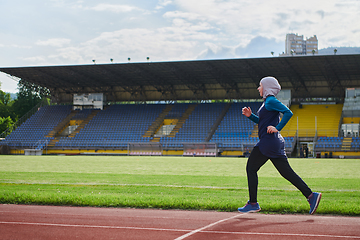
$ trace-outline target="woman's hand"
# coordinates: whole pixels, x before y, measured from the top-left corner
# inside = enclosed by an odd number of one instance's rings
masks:
[[[268,126],[267,129],[267,133],[269,133],[269,134],[278,132],[278,130],[273,126]]]
[[[243,107],[242,110],[242,114],[246,116],[246,117],[250,117],[252,113],[252,110],[248,107]]]

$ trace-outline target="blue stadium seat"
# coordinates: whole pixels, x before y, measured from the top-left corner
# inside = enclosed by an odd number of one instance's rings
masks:
[[[71,113],[71,106],[59,105],[53,106],[45,106],[41,108],[21,125],[17,128],[9,135],[5,139],[3,144],[7,144],[13,146],[27,148],[25,147],[42,148],[46,140],[51,140],[52,138],[46,136],[52,130],[67,116]]]

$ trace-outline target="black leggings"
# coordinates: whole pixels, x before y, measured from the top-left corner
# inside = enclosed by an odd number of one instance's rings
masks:
[[[266,163],[269,158],[261,153],[258,147],[254,147],[248,159],[246,168],[247,174],[250,202],[254,203],[257,202],[258,177],[257,173],[260,168]],[[305,197],[308,198],[312,192],[305,182],[295,173],[289,164],[287,157],[284,156],[279,158],[270,158],[271,161],[280,174],[286,179],[293,184],[296,188],[300,190]]]

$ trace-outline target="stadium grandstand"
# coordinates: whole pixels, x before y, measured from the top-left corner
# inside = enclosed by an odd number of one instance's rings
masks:
[[[324,56],[313,56],[192,61],[86,65],[0,68],[1,71],[16,79],[21,79],[48,88],[51,93],[51,101],[42,103],[34,108],[30,117],[16,124],[11,132],[6,130],[0,137],[1,154],[12,154],[40,155],[45,154],[99,154],[142,155],[223,156],[247,156],[258,140],[256,125],[241,114],[241,109],[245,106],[250,106],[255,113],[260,107],[262,102],[256,89],[262,77],[273,76],[278,79],[283,88],[277,97],[293,111],[293,116],[281,133],[284,137],[287,155],[294,157],[344,157],[360,158],[359,124],[360,120],[360,55],[328,55]]]

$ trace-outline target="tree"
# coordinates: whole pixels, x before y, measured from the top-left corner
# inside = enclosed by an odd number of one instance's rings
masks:
[[[12,106],[14,102],[11,98],[10,94],[8,93],[6,93],[0,89],[0,134],[13,125],[15,118],[16,120],[16,115],[13,111]],[[0,88],[1,86],[1,81],[0,83]]]
[[[11,97],[9,93],[6,93],[1,90],[0,91],[0,104],[9,105],[11,102]]]
[[[40,86],[32,83],[30,83],[24,80],[20,80],[18,83],[18,87],[19,91],[17,94],[17,98],[14,103],[13,106],[14,112],[18,115],[16,116],[20,117],[24,115],[40,102],[50,96],[50,92],[49,89]]]
[[[8,93],[3,92],[0,88],[0,117],[5,118],[9,116],[14,120],[16,118],[16,114],[13,111],[12,106],[14,102],[11,98],[11,95]],[[0,85],[1,87],[1,83],[0,81]]]
[[[6,117],[0,117],[0,133],[2,133],[3,132],[14,124],[13,120],[12,120],[9,115],[8,117],[4,118]]]
[[[19,91],[17,94],[17,99],[12,101],[10,94],[4,92],[0,89],[0,134],[15,123],[19,118],[23,116],[35,106],[40,102],[50,96],[50,92],[47,88],[34,84],[28,82],[24,80],[19,80],[18,87]],[[1,88],[1,82],[0,85]]]

